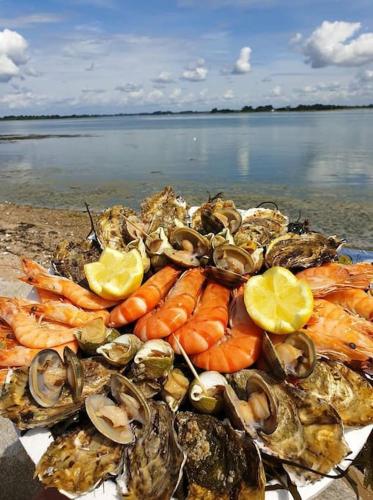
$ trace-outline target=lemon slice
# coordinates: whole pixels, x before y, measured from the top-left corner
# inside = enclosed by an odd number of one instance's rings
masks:
[[[134,292],[141,284],[143,277],[143,268],[142,259],[140,253],[134,249],[125,254],[121,252],[107,247],[101,254],[99,261],[83,265],[87,280],[91,290],[101,297],[108,299],[124,299]]]
[[[313,297],[312,292],[307,283],[299,280],[287,269],[277,266],[269,269],[262,275],[255,276],[249,279],[245,286],[244,293],[244,299],[247,311],[255,323],[268,332],[279,334],[289,334],[301,328],[309,319],[312,313],[313,307]]]

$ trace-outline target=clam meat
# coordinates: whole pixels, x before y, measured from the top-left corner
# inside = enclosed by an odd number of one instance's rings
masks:
[[[180,227],[172,231],[170,235],[170,242],[173,247],[172,249],[168,248],[164,249],[164,253],[171,262],[184,268],[196,267],[200,266],[200,259],[209,253],[210,244],[207,238],[203,236],[192,228],[184,227]]]
[[[256,266],[250,254],[245,250],[234,245],[226,244],[215,247],[213,254],[213,260],[216,267],[207,267],[205,272],[208,277],[221,283],[229,287],[235,287],[247,280],[247,275],[255,272]]]

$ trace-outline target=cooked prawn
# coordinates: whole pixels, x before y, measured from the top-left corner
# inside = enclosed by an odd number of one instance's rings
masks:
[[[134,333],[144,341],[157,338],[167,337],[187,322],[196,306],[202,286],[205,280],[202,270],[199,268],[186,271],[176,283],[167,296],[164,303],[138,320],[134,329]]]
[[[115,307],[111,312],[109,322],[109,326],[114,327],[118,327],[132,322],[154,309],[166,295],[174,284],[182,272],[170,266],[165,266],[144,283],[142,286],[123,302]]]
[[[42,349],[33,349],[20,345],[16,340],[10,339],[0,340],[0,367],[10,367],[29,366],[32,360]],[[65,347],[68,347],[77,353],[78,347],[77,341],[73,341],[68,343],[52,347],[51,348],[59,353],[62,358]]]
[[[37,292],[39,299],[40,303],[51,302],[51,301],[56,302],[60,302],[71,303],[68,299],[56,293],[46,290],[39,288],[37,288]]]
[[[201,353],[191,357],[192,362],[199,368],[206,370],[211,370],[223,373],[231,373],[251,366],[258,358],[261,351],[263,331],[253,323],[246,310],[243,297],[243,286],[236,291],[230,309],[230,328],[227,328],[224,337],[209,349]]]
[[[40,322],[31,314],[25,311],[19,303],[15,300],[0,299],[0,317],[8,323],[12,329],[17,340],[22,345],[30,348],[39,349],[53,347],[70,342],[75,341],[74,333],[78,330],[59,324]]]
[[[105,322],[105,325],[108,322],[110,314],[107,310],[85,311],[71,304],[62,302],[56,302],[50,301],[42,304],[36,303],[29,303],[23,307],[31,313],[49,320],[75,327],[80,327],[93,320],[101,317]]]
[[[314,302],[314,310],[310,319],[305,328],[306,333],[311,337],[318,352],[334,356],[347,362],[355,360],[359,361],[363,361],[367,360],[373,356],[373,338],[369,337],[369,330],[366,326],[371,324],[366,321],[362,321],[348,313],[339,305],[333,303],[323,299],[316,299]]]
[[[98,310],[107,308],[117,304],[117,301],[110,301],[102,298],[96,295],[92,292],[86,289],[66,278],[49,274],[46,269],[30,259],[22,258],[22,265],[26,276],[19,279],[34,286],[53,292],[69,299],[74,305],[90,310]]]
[[[171,335],[168,340],[176,353],[181,354],[175,338],[176,337],[187,354],[197,354],[206,350],[218,341],[223,336],[228,323],[228,309],[230,293],[229,289],[217,283],[209,282],[202,295],[200,302],[197,307],[196,311],[189,321]]]
[[[358,289],[347,289],[343,290],[340,290],[327,295],[324,298],[329,301],[339,305],[343,307],[347,311],[353,314],[355,314],[369,321],[373,321],[373,297],[367,293],[362,290]]]
[[[356,288],[365,289],[369,288],[370,283],[373,279],[373,265],[369,263],[360,263],[348,265],[344,265],[336,263],[330,263],[320,266],[307,269],[298,273],[297,276],[298,278],[306,281],[310,286],[315,297],[323,297],[330,293],[341,289]]]

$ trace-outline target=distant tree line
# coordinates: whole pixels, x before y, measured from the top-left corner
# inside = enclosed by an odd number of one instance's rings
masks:
[[[89,118],[105,117],[126,116],[152,116],[175,115],[202,114],[216,114],[239,113],[277,112],[295,112],[330,111],[356,109],[373,109],[373,104],[347,106],[349,105],[317,104],[307,105],[301,104],[297,106],[288,106],[275,108],[271,105],[263,105],[255,107],[246,105],[239,110],[236,110],[227,108],[219,109],[215,107],[209,111],[199,111],[187,110],[178,112],[168,111],[160,111],[136,113],[97,114],[79,114],[61,115],[57,114],[41,115],[8,115],[0,117],[0,120],[33,120],[56,119],[66,119]]]

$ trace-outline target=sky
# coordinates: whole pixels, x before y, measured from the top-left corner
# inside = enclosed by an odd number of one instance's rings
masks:
[[[304,103],[364,104],[373,103],[373,15],[372,0],[75,0],[0,0],[0,115],[15,114],[128,113],[161,110],[203,110],[272,104],[276,107]]]

